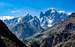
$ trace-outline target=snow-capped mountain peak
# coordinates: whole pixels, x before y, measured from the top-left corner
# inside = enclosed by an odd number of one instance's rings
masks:
[[[35,16],[30,15],[29,13],[24,16],[16,17],[16,18],[9,16],[4,17],[0,17],[1,20],[4,19],[4,21],[11,31],[14,32],[14,33],[17,37],[21,39],[21,38],[24,39],[27,37],[29,37],[33,35],[38,32],[42,32],[42,31],[46,30],[51,27],[55,24],[57,24],[62,21],[65,21],[63,20],[67,18],[67,14],[63,11],[57,11],[56,9],[52,8],[51,8],[46,11],[44,12],[46,13],[40,12],[40,16],[39,17],[34,15]],[[69,15],[72,13],[68,13]],[[10,20],[7,20],[8,19]]]

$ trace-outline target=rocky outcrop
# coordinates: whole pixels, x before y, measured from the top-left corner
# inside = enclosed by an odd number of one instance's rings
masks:
[[[37,47],[37,45],[39,45],[38,47],[75,47],[75,13],[73,13],[71,15],[69,15],[68,19],[65,20],[66,20],[52,27],[52,28],[49,29],[50,29],[44,32],[40,33],[38,35],[33,36],[33,38],[30,40],[30,42],[29,42],[31,44],[31,46],[34,46]],[[32,41],[32,40],[35,40],[35,41]],[[35,44],[34,42],[36,42]],[[36,45],[36,44],[38,44]]]

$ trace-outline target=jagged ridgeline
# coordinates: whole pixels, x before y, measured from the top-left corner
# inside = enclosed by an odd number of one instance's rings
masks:
[[[61,22],[56,25],[55,25],[47,30],[43,32],[33,36],[32,38],[28,38],[31,40],[28,42],[28,45],[32,45],[34,47],[75,47],[75,13],[73,13],[70,15],[69,16],[66,20],[65,18],[65,21]]]
[[[24,41],[27,39],[32,37],[33,35],[38,34],[41,32],[43,32],[47,30],[49,29],[47,28],[50,28],[56,24],[61,23],[61,21],[64,21],[68,16],[68,14],[64,12],[57,11],[56,9],[50,9],[44,12],[40,12],[40,15],[39,16],[35,16],[35,13],[34,16],[33,16],[29,14],[24,15],[26,16],[22,16],[14,18],[8,20],[8,19],[2,21],[8,26],[8,27],[12,32],[13,33],[21,40]]]
[[[46,13],[41,12],[39,17],[30,15],[30,14],[25,15],[27,16],[22,17],[18,17],[8,20],[3,20],[3,21],[8,27],[12,33],[16,35],[18,39],[19,39],[25,44],[27,45],[25,46],[32,47],[75,47],[75,36],[74,38],[75,34],[75,13],[73,13],[70,15],[67,14],[63,12],[58,12],[58,11],[54,9],[50,9],[45,12]],[[11,38],[13,38],[12,36]]]

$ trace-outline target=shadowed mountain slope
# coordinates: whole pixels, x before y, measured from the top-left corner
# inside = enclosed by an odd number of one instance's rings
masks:
[[[4,23],[0,20],[0,47],[26,47],[26,45],[24,44],[12,33]],[[8,43],[9,43],[9,44],[8,45]]]

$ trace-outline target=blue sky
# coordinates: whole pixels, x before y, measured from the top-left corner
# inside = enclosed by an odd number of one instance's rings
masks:
[[[56,8],[58,10],[63,10],[67,12],[75,12],[75,0],[0,0],[0,16],[19,16],[24,15],[27,10],[30,14],[34,15],[38,15],[42,9],[43,10],[44,10],[48,8]]]

